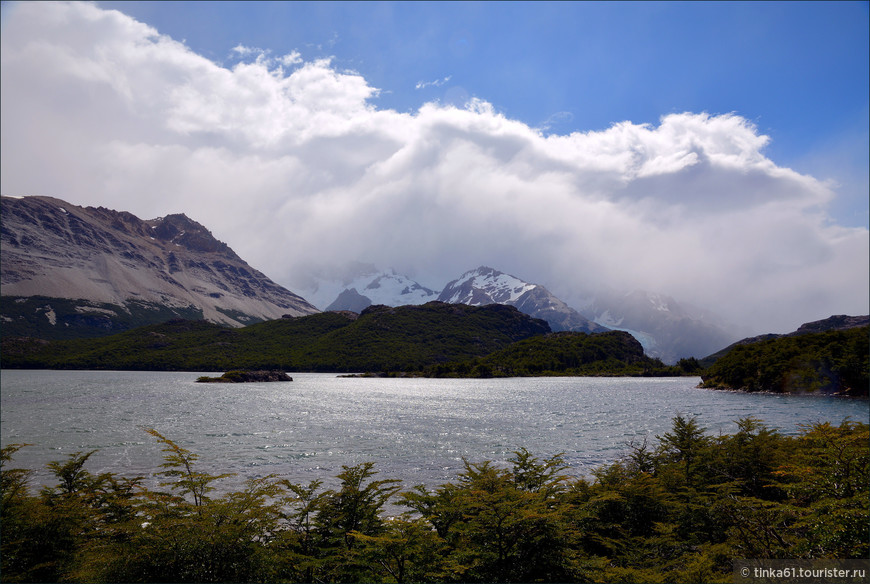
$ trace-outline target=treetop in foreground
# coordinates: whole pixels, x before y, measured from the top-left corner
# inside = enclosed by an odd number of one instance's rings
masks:
[[[93,452],[78,452],[48,466],[59,482],[32,495],[28,486],[29,471],[10,467],[15,452],[26,445],[6,445],[0,457],[0,573],[6,582],[730,582],[734,558],[773,559],[867,558],[870,548],[870,434],[867,423],[850,422],[806,425],[796,437],[783,435],[754,418],[740,419],[733,435],[709,435],[697,419],[678,416],[656,443],[631,444],[622,460],[595,469],[589,478],[573,476],[560,453],[540,458],[522,448],[503,464],[467,461],[455,479],[439,486],[405,488],[397,478],[380,478],[372,462],[343,467],[335,488],[324,489],[321,479],[302,485],[274,476],[251,478],[240,491],[221,491],[218,481],[227,476],[199,472],[196,455],[152,428],[143,429],[161,443],[164,456],[155,487],[147,486],[144,476],[122,477],[112,473],[92,474],[85,466]],[[387,504],[409,510],[388,517]]]

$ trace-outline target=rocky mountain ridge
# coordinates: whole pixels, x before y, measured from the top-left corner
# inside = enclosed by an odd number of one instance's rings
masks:
[[[2,200],[2,248],[2,274],[0,278],[3,300],[13,298],[18,305],[34,297],[65,300],[54,303],[67,309],[69,320],[62,318],[56,307],[42,308],[45,319],[54,326],[72,326],[75,314],[91,316],[111,331],[116,329],[113,319],[136,310],[144,315],[153,311],[157,321],[165,319],[166,311],[186,317],[197,314],[202,318],[218,323],[239,326],[288,314],[303,315],[318,312],[317,308],[298,295],[280,286],[246,263],[226,244],[216,239],[208,229],[181,213],[144,221],[130,213],[98,207],[80,207],[52,197],[36,196],[16,198],[4,196]],[[23,315],[12,310],[13,304],[4,301],[3,322],[11,328]]]

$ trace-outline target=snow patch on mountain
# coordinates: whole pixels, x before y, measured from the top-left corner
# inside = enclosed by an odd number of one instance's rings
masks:
[[[610,310],[606,310],[596,317],[595,321],[602,325],[612,329],[617,329],[621,325],[624,320],[624,317],[617,317],[611,314]]]
[[[730,343],[739,336],[730,330],[712,313],[675,300],[667,295],[640,290],[629,292],[599,292],[591,303],[581,309],[583,315],[607,327],[628,332],[640,341],[648,355],[662,359],[666,363],[676,363],[680,358],[689,357],[701,358]]]
[[[459,278],[447,284],[438,299],[442,302],[481,305],[497,303],[515,306],[520,311],[533,317],[547,321],[553,331],[603,332],[609,329],[584,317],[541,285],[526,282],[514,276],[484,266],[465,273]]]
[[[418,305],[433,300],[438,296],[438,292],[425,287],[402,275],[398,274],[393,270],[378,275],[363,287],[356,287],[359,293],[371,299],[373,304],[382,304],[392,306],[397,306],[411,304]]]
[[[506,304],[514,304],[525,293],[535,289],[537,285],[525,282],[515,277],[484,266],[475,270],[468,271],[448,285],[439,297],[439,300],[450,303],[457,303],[473,305],[480,305],[493,303]]]
[[[418,305],[434,300],[438,297],[438,291],[431,290],[406,276],[398,273],[392,269],[385,271],[375,270],[373,266],[359,265],[356,271],[337,281],[320,281],[316,293],[316,302],[326,310],[352,310],[358,312],[360,307],[366,307],[373,304],[381,304],[389,306]]]

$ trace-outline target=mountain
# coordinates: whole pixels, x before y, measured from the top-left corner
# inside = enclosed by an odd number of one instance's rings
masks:
[[[349,311],[359,313],[373,304],[371,299],[358,293],[356,288],[349,288],[342,291],[339,295],[330,305],[326,307],[326,311]]]
[[[461,277],[448,283],[438,297],[439,301],[456,304],[483,305],[496,303],[514,306],[524,313],[548,322],[553,331],[605,332],[610,329],[589,320],[557,298],[541,285],[528,283],[515,277],[485,266],[464,273]]]
[[[316,308],[298,295],[278,285],[242,260],[229,246],[213,237],[209,230],[182,213],[145,221],[131,214],[98,207],[80,207],[56,198],[38,196],[18,198],[3,196],[2,201],[2,246],[0,252],[2,259],[2,309],[3,335],[34,336],[53,338],[102,335],[173,317],[199,318],[226,325],[239,326],[286,315],[304,315],[318,312]]]
[[[853,316],[843,315],[834,315],[825,319],[802,324],[793,332],[782,334],[770,333],[744,338],[722,349],[703,358],[699,361],[704,367],[708,367],[727,354],[735,347],[757,343],[785,337],[793,337],[830,331],[844,331],[870,325],[870,315]]]
[[[372,305],[400,306],[407,305],[419,305],[431,301],[436,300],[438,293],[421,285],[405,276],[396,273],[391,270],[387,272],[375,273],[367,271],[346,283],[346,287],[331,304],[327,306],[325,310],[350,310],[358,313],[365,308]]]
[[[834,315],[824,319],[803,324],[795,331],[784,336],[797,336],[805,334],[835,330],[839,331],[866,326],[870,323],[870,315],[853,316],[843,315]]]
[[[724,324],[713,314],[679,302],[668,296],[644,291],[634,291],[629,293],[599,292],[579,310],[586,317],[611,329],[629,332],[642,343],[647,354],[661,359],[666,363],[674,363],[682,358],[693,357],[700,358],[733,341],[738,336],[728,330]]]
[[[543,287],[485,266],[469,271],[445,285],[439,294],[393,272],[378,272],[373,266],[357,265],[356,271],[343,278],[338,286],[325,279],[318,283],[318,294],[332,293],[333,302],[325,307],[329,310],[350,310],[358,312],[370,304],[383,304],[391,306],[422,303],[435,298],[443,302],[476,305],[499,303],[515,306],[524,313],[546,320],[554,331],[603,332],[609,330],[620,330],[631,333],[642,345],[647,354],[670,364],[687,357],[702,357],[740,337],[731,331],[713,314],[676,301],[668,296],[641,291],[626,293],[602,292],[590,295],[577,310]]]
[[[3,368],[44,368],[208,371],[242,369],[275,369],[299,371],[364,372],[417,371],[432,365],[484,356],[518,341],[551,332],[546,322],[532,318],[509,306],[493,305],[478,307],[431,302],[418,306],[389,307],[376,304],[358,315],[347,312],[329,312],[271,320],[236,329],[232,329],[203,321],[175,320],[98,338],[57,341],[11,338],[2,341]]]

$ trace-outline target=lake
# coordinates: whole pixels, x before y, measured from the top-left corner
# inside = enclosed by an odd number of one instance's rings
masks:
[[[406,487],[421,483],[432,487],[454,479],[463,466],[463,460],[504,462],[522,446],[540,458],[563,452],[571,475],[588,476],[592,469],[620,458],[630,445],[668,432],[674,415],[695,416],[708,434],[733,433],[739,418],[753,416],[786,434],[797,434],[800,425],[824,421],[839,423],[845,418],[866,422],[870,413],[869,400],[728,392],[698,389],[699,378],[580,378],[414,379],[340,378],[332,374],[293,373],[293,383],[201,384],[194,381],[204,373],[4,370],[0,374],[0,428],[3,446],[13,443],[33,444],[17,452],[13,466],[36,470],[32,484],[56,484],[44,465],[78,451],[98,450],[87,463],[89,471],[151,476],[163,461],[159,443],[141,429],[149,426],[199,456],[198,468],[213,473],[234,472],[238,478],[221,481],[224,488],[237,488],[244,478],[271,474],[305,483],[318,477],[331,487],[342,466],[372,461],[381,478],[400,478]]]

